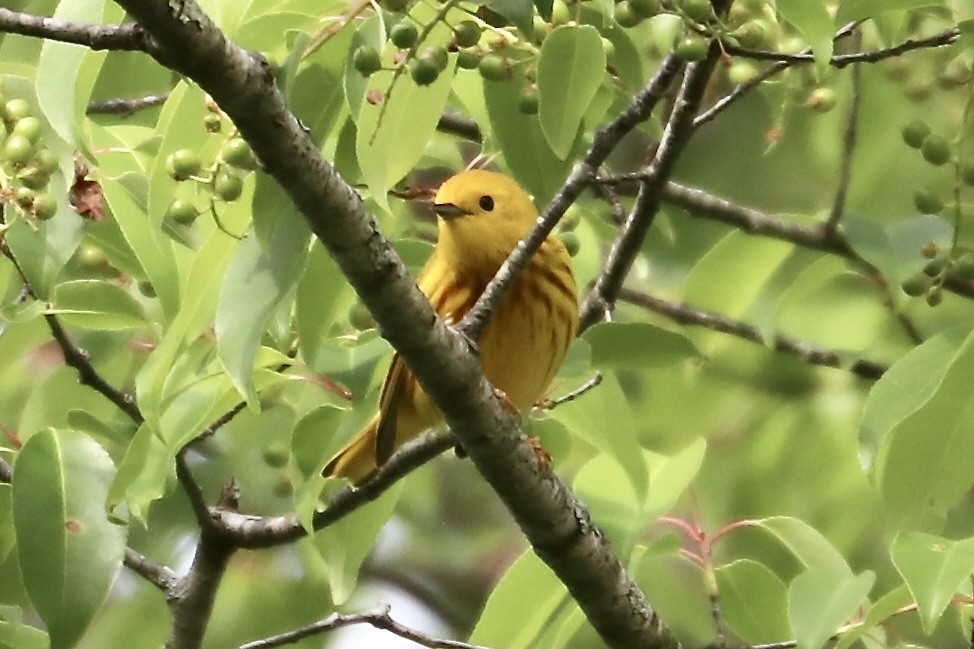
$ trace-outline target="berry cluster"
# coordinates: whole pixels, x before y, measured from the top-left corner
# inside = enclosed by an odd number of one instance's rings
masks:
[[[206,166],[195,151],[187,148],[174,151],[166,159],[166,168],[171,178],[178,182],[193,181],[210,196],[210,208],[215,215],[214,200],[233,202],[239,198],[243,190],[243,183],[246,175],[257,168],[257,162],[249,144],[232,130],[223,144],[217,157]],[[193,223],[201,212],[192,201],[177,198],[171,202],[166,212],[166,218],[177,224],[185,226]],[[223,128],[224,118],[215,104],[209,103],[210,112],[204,120],[204,128],[210,134],[220,134]]]
[[[23,216],[42,221],[52,218],[57,210],[57,201],[46,190],[51,176],[58,167],[57,157],[41,141],[42,125],[39,119],[33,115],[30,105],[27,101],[17,98],[6,101],[0,95],[0,179],[0,201],[14,203]]]

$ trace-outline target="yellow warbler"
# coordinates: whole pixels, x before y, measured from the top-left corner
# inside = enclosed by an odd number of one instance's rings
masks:
[[[439,315],[449,323],[458,323],[474,304],[509,254],[536,223],[538,212],[527,193],[516,182],[503,174],[481,170],[468,170],[450,178],[438,190],[432,207],[438,216],[438,243],[420,274],[417,283]],[[576,289],[568,252],[556,236],[549,236],[518,278],[490,320],[479,342],[484,375],[520,410],[528,409],[539,399],[557,371],[576,332],[578,320]],[[322,473],[327,477],[345,477],[355,485],[368,478],[401,445],[444,420],[400,357],[396,354],[381,389],[378,412],[350,442],[330,459]]]

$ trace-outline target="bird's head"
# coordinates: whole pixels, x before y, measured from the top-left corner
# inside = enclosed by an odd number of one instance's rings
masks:
[[[492,274],[514,248],[518,241],[526,235],[537,221],[538,212],[530,197],[515,181],[503,174],[484,170],[468,170],[455,175],[442,184],[434,197],[433,208],[438,217],[438,247],[442,253],[455,257],[456,262],[467,267],[476,267]]]

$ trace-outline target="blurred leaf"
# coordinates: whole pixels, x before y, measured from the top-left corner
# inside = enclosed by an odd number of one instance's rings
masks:
[[[863,619],[861,624],[843,634],[836,644],[834,649],[849,649],[855,642],[898,613],[905,607],[911,604],[913,600],[908,589],[905,585],[901,585],[876,601],[869,609]]]
[[[582,118],[593,99],[605,75],[605,55],[598,30],[590,26],[563,26],[555,29],[544,39],[537,65],[537,81],[540,101],[538,113],[542,130],[553,152],[564,160],[572,149]]]
[[[506,18],[517,27],[525,34],[532,34],[532,28],[533,6],[530,1],[520,0],[488,0],[485,4],[491,9]],[[551,0],[546,0],[548,5],[548,14],[550,15]],[[539,2],[543,0],[536,0]]]
[[[806,39],[811,46],[819,70],[824,70],[832,57],[835,28],[834,23],[824,3],[820,0],[777,0],[777,9],[781,16],[795,27]]]
[[[4,649],[48,649],[50,646],[49,639],[46,633],[29,626],[0,621],[0,646]]]
[[[125,548],[126,529],[109,522],[103,506],[114,471],[114,466],[105,451],[88,437],[74,432],[46,430],[31,437],[17,456],[13,484],[13,510],[21,572],[32,603],[44,621],[51,638],[51,649],[67,649],[76,643],[101,605],[120,567]]]
[[[852,573],[844,558],[826,538],[806,523],[795,518],[783,516],[746,521],[746,524],[766,531],[779,541],[790,553],[804,565],[809,572],[820,573],[833,573],[842,577],[851,577]]]
[[[109,512],[116,513],[117,508],[124,503],[129,514],[144,525],[148,523],[147,517],[149,505],[163,496],[166,492],[168,479],[173,471],[175,453],[169,449],[148,425],[142,424],[128,446],[106,497],[106,507]]]
[[[677,333],[646,323],[609,322],[596,324],[583,334],[583,338],[591,345],[592,365],[604,369],[634,369],[671,364],[678,361],[690,358],[699,357],[699,353],[688,339]]]
[[[970,389],[974,376],[974,335],[967,335],[955,352],[950,352],[961,332],[956,330],[927,341],[901,359],[872,390],[864,413],[862,428],[881,439],[874,471],[887,512],[895,524],[914,527],[930,525],[939,520],[954,503],[966,494],[974,480],[974,470],[966,459],[974,450],[974,401]]]
[[[378,106],[366,101],[361,104],[357,125],[356,151],[358,162],[372,199],[385,210],[389,211],[387,191],[415,167],[433,134],[449,95],[456,57],[452,55],[448,64],[433,83],[425,87],[417,86],[408,74],[402,74],[389,95]],[[369,77],[369,89],[376,91],[385,91],[391,82],[392,73],[381,71]]]
[[[369,330],[360,334],[355,338],[346,338],[330,341],[320,348],[315,369],[347,388],[356,398],[365,393],[373,382],[373,376],[376,365],[380,360],[391,356],[389,344],[379,336],[377,330]]]
[[[301,358],[310,366],[314,366],[322,339],[339,317],[343,315],[353,296],[353,291],[342,275],[338,266],[323,245],[312,245],[307,260],[306,267],[298,280],[295,305],[295,321]]]
[[[787,603],[787,588],[778,576],[764,565],[748,559],[742,559],[717,568],[715,573],[721,609],[725,622],[736,635],[749,644],[770,643],[791,639],[792,633],[788,622]]]
[[[136,328],[145,325],[145,317],[141,305],[128,293],[114,283],[95,280],[75,280],[57,285],[52,292],[52,307],[46,312],[61,315],[66,324],[89,329],[114,330]]]
[[[313,541],[327,567],[327,575],[333,602],[337,605],[344,603],[352,593],[356,585],[358,573],[362,564],[372,551],[377,536],[382,528],[390,518],[407,481],[401,480],[387,490],[367,507],[360,508],[334,523],[322,532],[315,535]]]
[[[514,562],[489,596],[483,612],[469,639],[471,644],[509,649],[528,649],[533,647],[537,638],[547,627],[551,619],[567,604],[568,594],[564,586],[544,563],[529,549]],[[525,606],[525,602],[530,602],[531,606]]]
[[[703,572],[700,567],[681,554],[646,553],[635,555],[630,569],[638,583],[643,589],[654,611],[666,626],[684,646],[702,647],[713,641],[717,633],[714,623],[711,604]]]
[[[221,289],[217,308],[215,326],[218,355],[235,387],[251,407],[259,407],[253,380],[254,362],[261,337],[271,313],[298,281],[307,255],[310,234],[303,220],[292,213],[293,218],[281,218],[268,241],[264,242],[257,237],[247,237],[242,241],[228,267]]]
[[[894,565],[906,583],[917,604],[919,616],[925,633],[932,634],[946,608],[969,580],[974,569],[974,538],[956,541],[925,533],[908,532],[897,535],[890,548],[890,554]]]
[[[0,564],[3,564],[15,544],[15,532],[12,517],[11,485],[0,482]]]
[[[854,616],[871,588],[876,576],[872,572],[866,571],[855,577],[828,571],[811,570],[801,574],[793,580],[789,588],[788,613],[799,649],[819,649],[825,645],[840,626]]]
[[[67,204],[66,199],[62,196],[58,201],[57,214],[46,222],[32,222],[30,227],[24,219],[12,216],[17,209],[10,201],[3,205],[4,220],[12,225],[5,231],[4,240],[39,300],[46,299],[59,274],[77,248],[84,234],[84,223]]]
[[[590,444],[611,457],[623,468],[631,485],[639,500],[644,499],[648,485],[648,476],[630,407],[616,377],[611,373],[607,373],[601,384],[578,399],[561,405],[551,411],[551,417],[563,423],[567,428]]]
[[[836,22],[842,24],[874,17],[890,11],[907,10],[932,6],[945,6],[944,0],[844,0],[841,4],[837,13]]]

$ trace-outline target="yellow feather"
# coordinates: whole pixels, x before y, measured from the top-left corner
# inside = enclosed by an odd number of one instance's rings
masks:
[[[459,322],[475,302],[514,247],[535,225],[538,213],[528,194],[514,181],[501,173],[470,169],[451,178],[440,187],[433,201],[438,215],[438,243],[419,276],[418,285],[439,315],[448,321]],[[506,393],[517,409],[527,410],[537,402],[555,375],[576,332],[578,323],[578,309],[575,283],[567,250],[557,237],[549,236],[518,278],[487,325],[479,344],[484,374],[493,385]],[[323,473],[327,477],[343,477],[357,485],[369,477],[398,447],[444,420],[397,354],[382,387],[377,415],[328,461]]]

